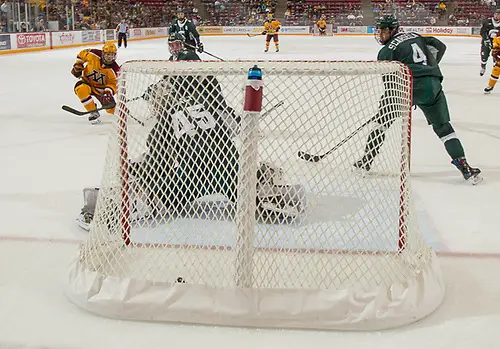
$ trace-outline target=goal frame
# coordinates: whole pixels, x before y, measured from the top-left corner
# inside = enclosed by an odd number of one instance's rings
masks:
[[[126,111],[127,107],[126,90],[125,86],[121,86],[123,93],[119,96],[118,115],[118,132],[120,136],[120,150],[121,158],[120,162],[121,168],[121,195],[122,199],[121,214],[122,235],[124,242],[127,247],[131,242],[130,237],[131,227],[129,223],[131,214],[130,205],[128,174],[129,162],[123,159],[128,159],[128,146],[127,129],[128,119]],[[405,160],[407,163],[409,172],[411,167],[411,132],[412,110],[412,93],[410,99],[408,122],[406,131],[407,139],[406,139],[408,154],[404,153],[404,146],[401,155],[401,172],[400,176],[401,182],[400,193],[400,202],[398,252],[401,252],[404,248],[407,233],[406,226],[406,218],[409,213],[408,207],[404,205],[404,195],[406,188],[404,168]],[[259,64],[267,61],[261,60],[228,60],[227,63],[246,63],[250,66],[253,64]],[[403,67],[405,72],[410,78],[410,91],[413,91],[413,75],[409,67],[397,61]],[[160,62],[170,64],[175,62],[163,60],[130,60],[125,63]],[[368,62],[379,62],[372,60],[364,60],[359,61],[339,60],[330,61],[324,60],[319,60],[316,62],[345,62],[349,63]],[[312,62],[307,60],[299,60],[297,61],[285,60],[281,62]]]

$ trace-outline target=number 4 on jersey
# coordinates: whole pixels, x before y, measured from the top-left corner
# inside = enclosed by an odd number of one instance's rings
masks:
[[[427,58],[425,54],[422,50],[418,45],[417,43],[416,43],[411,44],[411,45],[413,52],[413,59],[414,63],[420,63],[424,65],[427,65]]]

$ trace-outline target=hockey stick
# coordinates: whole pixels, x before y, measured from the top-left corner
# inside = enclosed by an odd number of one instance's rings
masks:
[[[145,92],[143,95],[139,96],[126,100],[126,104],[127,103],[139,100],[139,99],[143,99],[145,96]]]
[[[253,37],[263,35],[262,33],[258,34],[251,34],[247,33],[248,38],[249,37]]]
[[[298,151],[298,157],[306,161],[313,162],[317,162],[329,155],[338,149],[344,144],[357,134],[365,127],[374,120],[377,116],[375,116],[366,121],[348,136],[337,144],[331,149],[325,153],[323,154],[318,154],[316,155],[304,152],[305,151]]]
[[[200,53],[204,53],[214,58],[218,59],[222,61],[223,61],[225,60],[221,58],[204,50],[202,50],[204,51]],[[183,44],[188,47],[194,49],[198,49],[194,46],[186,43]]]
[[[87,115],[96,111],[99,111],[113,108],[116,106],[114,105],[110,105],[101,107],[91,111],[80,111],[73,108],[69,106],[65,105],[63,105],[62,108],[64,110],[80,117]]]
[[[73,108],[63,104],[62,109],[64,110],[78,116],[78,117],[82,117],[96,111],[100,111],[113,108],[116,105],[111,105],[102,107],[91,111],[85,111],[85,112],[77,110]],[[144,122],[136,118],[129,113],[130,118],[131,118],[143,126],[145,126]],[[142,97],[137,97],[134,99],[138,99]]]
[[[261,119],[265,118],[268,115],[273,111],[278,108],[284,105],[284,101],[281,101],[279,102],[273,106],[268,110],[261,115],[260,118]]]

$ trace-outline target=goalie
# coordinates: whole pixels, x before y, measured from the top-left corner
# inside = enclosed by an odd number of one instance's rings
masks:
[[[139,162],[131,163],[130,176],[137,196],[147,208],[144,212],[153,216],[163,212],[176,217],[189,216],[192,206],[198,199],[217,194],[224,196],[230,205],[238,200],[238,161],[239,155],[235,141],[240,120],[234,109],[227,104],[218,80],[213,76],[197,76],[171,75],[166,76],[147,92],[149,103],[154,104],[154,108],[156,123],[149,133],[146,143],[148,151]],[[289,185],[282,183],[282,169],[264,162],[259,167],[257,174],[257,197],[251,200],[256,200],[259,216],[269,222],[278,222],[294,220],[305,210],[305,191],[301,185]],[[95,206],[95,194],[92,202],[87,202],[80,217],[90,224]],[[134,219],[142,219],[141,215],[135,215]]]

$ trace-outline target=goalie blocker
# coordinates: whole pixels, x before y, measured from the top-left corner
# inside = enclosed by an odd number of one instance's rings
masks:
[[[190,76],[167,76],[155,85],[159,91],[148,91],[148,103],[153,104],[149,109],[155,122],[146,142],[147,152],[137,161],[130,163],[128,176],[131,204],[131,223],[146,219],[156,215],[171,215],[177,217],[188,217],[195,211],[200,198],[209,204],[220,206],[222,201],[210,198],[215,196],[225,196],[222,205],[227,208],[227,212],[235,212],[234,206],[238,199],[237,187],[238,179],[239,155],[235,142],[238,136],[239,123],[241,119],[227,103],[223,95],[218,80],[213,76],[200,77]],[[283,223],[296,221],[306,209],[306,198],[303,185],[284,183],[282,169],[269,163],[261,163],[257,172],[257,192],[256,199],[258,215],[267,223]],[[85,188],[84,193],[84,206],[76,224],[87,230],[91,227],[99,188]],[[117,213],[119,205],[111,194],[109,199],[102,201],[115,207]]]

